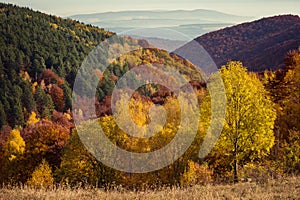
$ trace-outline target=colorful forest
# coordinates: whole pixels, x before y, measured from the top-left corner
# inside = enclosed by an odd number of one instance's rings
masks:
[[[110,109],[111,95],[114,86],[120,77],[133,67],[145,64],[158,66],[162,65],[171,66],[185,75],[193,87],[200,105],[198,110],[201,116],[195,139],[186,152],[172,164],[160,170],[143,174],[122,172],[108,167],[97,160],[83,145],[78,134],[73,120],[72,103],[72,90],[77,71],[87,54],[101,42],[115,34],[99,28],[68,19],[64,19],[23,8],[0,3],[0,128],[0,183],[6,185],[16,185],[23,184],[34,187],[50,187],[57,185],[84,186],[84,185],[107,188],[117,186],[132,189],[154,188],[160,186],[188,186],[198,184],[220,184],[250,180],[260,182],[287,176],[298,175],[300,171],[300,104],[299,100],[300,90],[300,49],[291,49],[282,56],[284,67],[270,66],[262,71],[256,72],[248,71],[240,61],[231,61],[221,67],[218,72],[224,83],[227,100],[225,121],[222,133],[217,143],[209,155],[202,159],[198,157],[199,150],[206,134],[211,115],[211,101],[207,86],[190,62],[165,51],[152,48],[144,48],[123,56],[112,62],[107,71],[95,71],[100,80],[96,95],[96,110],[98,121],[107,136],[113,143],[126,150],[134,152],[149,152],[159,149],[171,141],[180,127],[180,108],[177,97],[172,91],[158,85],[148,84],[136,91],[130,101],[130,112],[125,116],[119,115],[120,120],[125,124],[130,116],[140,127],[149,123],[149,108],[156,103],[165,108],[167,117],[166,123],[158,134],[148,139],[141,139],[130,137],[117,126]],[[149,47],[146,41],[127,38],[123,40]],[[75,114],[84,118],[87,114],[85,110],[77,110]],[[84,102],[86,97],[76,99],[77,103]],[[93,128],[88,120],[86,128]],[[116,105],[122,107],[124,102],[120,101]],[[183,99],[184,106],[189,102]],[[86,82],[85,89],[90,87]]]

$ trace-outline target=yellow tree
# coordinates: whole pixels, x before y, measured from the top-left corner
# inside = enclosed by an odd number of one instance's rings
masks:
[[[219,157],[228,158],[233,168],[234,177],[234,181],[238,183],[238,163],[242,161],[246,162],[260,158],[268,153],[274,144],[274,136],[273,131],[276,114],[273,104],[270,100],[260,80],[253,74],[249,74],[241,62],[229,62],[227,65],[222,67],[219,72],[224,82],[227,100],[226,111],[226,117],[222,133],[213,151],[213,155],[219,155]],[[210,101],[209,97],[206,97],[203,102],[201,107],[203,119],[201,123],[205,123],[209,122],[209,117],[206,113],[210,108]]]
[[[13,129],[10,134],[5,146],[5,150],[4,155],[11,161],[15,159],[19,156],[23,154],[25,150],[25,143],[23,139],[20,134],[20,131],[16,129]]]
[[[36,168],[32,174],[31,178],[28,180],[27,184],[30,186],[38,188],[45,188],[50,187],[53,185],[54,181],[54,179],[52,175],[52,170],[48,162],[44,159],[43,159],[40,165],[37,167]]]
[[[19,165],[19,161],[24,153],[25,149],[25,143],[23,139],[20,134],[20,131],[17,129],[13,129],[10,133],[8,139],[5,144],[4,149],[4,157],[2,160],[0,167],[0,181],[4,181],[5,182],[11,180],[13,181],[18,179],[19,174],[18,172],[20,169]]]
[[[40,120],[41,119],[37,118],[37,114],[36,113],[32,111],[26,123],[27,126],[33,125],[40,121]]]

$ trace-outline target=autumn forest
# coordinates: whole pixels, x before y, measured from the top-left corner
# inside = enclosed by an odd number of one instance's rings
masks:
[[[192,185],[227,184],[248,181],[260,182],[300,174],[300,43],[299,36],[300,18],[293,16],[284,16],[256,21],[250,26],[261,30],[256,34],[246,34],[248,26],[244,25],[203,36],[194,40],[204,45],[216,60],[219,70],[211,75],[209,81],[213,82],[217,77],[221,77],[225,88],[226,102],[219,102],[225,109],[222,131],[211,151],[203,158],[199,158],[199,151],[207,135],[212,118],[213,91],[218,86],[210,85],[191,62],[173,53],[154,48],[145,40],[140,40],[129,37],[118,38],[112,46],[121,51],[128,44],[144,47],[122,55],[110,62],[106,70],[94,69],[92,74],[99,79],[95,97],[73,95],[92,90],[92,85],[84,78],[80,79],[80,87],[73,90],[77,73],[86,56],[102,42],[116,35],[112,32],[76,21],[46,14],[26,8],[0,3],[0,169],[0,185],[27,185],[31,187],[46,188],[56,185],[68,185],[72,187],[91,186],[108,189],[115,186],[120,186],[130,190],[168,186],[188,187]],[[186,133],[183,137],[191,138],[192,125],[181,123],[182,109],[195,116],[201,116],[197,122],[195,136],[185,153],[168,166],[146,173],[130,173],[114,169],[102,163],[86,148],[77,129],[86,132],[93,132],[95,121],[99,125],[113,144],[127,151],[138,153],[148,153],[160,149],[171,142],[183,125]],[[181,73],[191,86],[200,107],[189,110],[192,97],[181,98],[177,93],[159,84],[146,84],[134,91],[129,102],[129,112],[113,112],[111,105],[114,87],[124,74],[140,65],[147,65],[158,70],[172,68]],[[151,137],[132,137],[119,127],[116,121],[126,126],[130,117],[134,123],[140,127],[139,136],[146,134],[146,125],[152,121],[160,121],[161,112],[149,114],[154,104],[164,108],[166,117],[165,123],[157,127],[159,131]],[[90,98],[95,99],[95,116],[94,121],[87,117],[90,113],[89,107],[77,109],[76,104],[84,105]],[[163,76],[159,77],[171,85],[175,78]],[[126,102],[121,100],[116,102],[116,107],[121,109],[125,107]],[[290,31],[288,36],[278,30],[285,28]],[[82,127],[75,125],[74,118],[82,122]],[[231,39],[225,40],[232,31],[236,30]],[[272,40],[272,34],[276,36],[277,40]],[[213,41],[213,46],[208,42],[209,38]],[[277,22],[281,27],[271,25]],[[144,73],[154,75],[149,70]],[[239,36],[240,31],[245,35]],[[137,83],[123,83],[130,85]],[[221,44],[222,40],[228,43]],[[156,116],[157,120],[150,117]]]

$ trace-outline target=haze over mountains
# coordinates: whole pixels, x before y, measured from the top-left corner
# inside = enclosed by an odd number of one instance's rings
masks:
[[[232,15],[223,13],[217,11],[209,10],[198,9],[196,10],[185,10],[163,11],[130,11],[112,12],[89,14],[83,14],[71,16],[70,18],[74,19],[95,25],[117,33],[121,33],[132,29],[143,28],[167,28],[185,34],[190,38],[194,38],[205,33],[212,31],[235,24],[251,20],[254,17],[249,17]]]

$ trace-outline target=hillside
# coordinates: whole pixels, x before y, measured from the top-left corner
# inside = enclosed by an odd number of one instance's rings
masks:
[[[50,117],[53,109],[61,112],[66,111],[71,107],[71,88],[78,69],[86,55],[98,44],[103,40],[113,34],[97,27],[87,26],[77,21],[44,14],[30,9],[0,3],[0,90],[0,109],[1,113],[0,122],[0,126],[5,125],[10,125],[13,127],[17,125],[23,126],[29,115],[32,111],[36,111],[39,117]]]
[[[238,60],[243,62],[245,66],[247,66],[250,71],[262,71],[266,69],[270,69],[275,70],[284,66],[284,55],[290,50],[297,49],[300,44],[300,16],[284,15],[282,16],[277,16],[263,19],[248,23],[245,23],[206,34],[195,39],[197,41],[208,51],[215,61],[218,66],[224,65],[229,60]]]
[[[67,176],[71,175],[70,184],[76,184],[85,180],[101,185],[121,180],[127,185],[131,184],[126,173],[121,174],[106,166],[92,156],[83,145],[75,129],[73,117],[77,115],[83,118],[89,114],[87,109],[76,110],[73,103],[77,104],[86,103],[87,96],[80,96],[80,90],[89,91],[93,89],[91,82],[98,84],[96,94],[92,92],[92,100],[96,95],[96,112],[101,123],[108,128],[115,125],[111,115],[110,100],[112,91],[118,79],[130,69],[137,66],[149,64],[156,69],[151,71],[160,79],[166,81],[169,85],[174,84],[174,77],[162,72],[167,67],[171,67],[182,73],[187,80],[199,80],[200,76],[189,62],[167,52],[155,48],[149,49],[147,42],[130,38],[121,38],[112,33],[90,25],[86,25],[70,19],[64,19],[54,16],[47,15],[30,9],[6,4],[0,4],[0,46],[0,172],[0,183],[27,183],[38,167],[43,163],[55,174],[57,182],[65,180]],[[172,91],[166,88],[160,90],[160,86],[150,83],[137,89],[138,93],[133,94],[132,104],[138,106],[134,116],[142,125],[148,121],[143,106],[155,103],[168,106],[170,111],[169,115],[174,118],[180,115],[174,107]],[[119,144],[126,149],[132,149],[137,152],[154,149],[165,143],[159,139],[163,136],[166,142],[173,138],[171,130],[175,130],[178,123],[170,117],[168,132],[160,134],[145,145],[147,141],[136,143],[139,145],[132,145],[127,136],[117,129],[110,134],[117,139]],[[93,69],[92,74],[100,78],[94,82],[82,76],[79,82],[83,83],[73,91],[77,94],[72,100],[72,93],[75,77],[84,60],[90,61],[88,67]],[[86,174],[76,175],[71,171],[66,170],[65,166],[76,167],[82,163],[89,163],[81,165],[88,174],[96,172],[101,178],[87,180]],[[173,175],[164,182],[176,182],[185,168],[174,165]],[[108,49],[94,48],[104,40],[114,35]],[[114,58],[115,53],[130,49],[129,45],[134,44],[142,48],[122,54],[118,58]],[[101,53],[90,60],[84,58],[93,50],[97,50]],[[123,84],[136,85],[141,77],[136,77]],[[195,82],[192,86],[202,89],[206,86]],[[154,175],[144,176],[155,183]],[[141,182],[131,183],[138,185],[147,180],[136,177]],[[129,118],[123,116],[122,118],[126,123]],[[142,74],[150,74],[150,68]],[[90,166],[90,161],[92,161],[95,168]],[[103,44],[107,44],[111,40],[106,40]],[[182,89],[186,90],[185,85],[181,85]],[[69,160],[77,162],[68,164]],[[81,72],[88,69],[80,68]],[[99,64],[99,60],[106,62]],[[72,105],[74,113],[70,111]],[[166,171],[170,174],[168,169],[161,169]]]
[[[0,4],[0,19],[1,23],[0,28],[0,74],[1,78],[0,83],[0,128],[2,125],[19,126],[25,126],[31,112],[36,112],[38,117],[51,119],[53,111],[64,112],[70,112],[71,106],[71,94],[76,75],[79,68],[86,57],[101,41],[113,35],[113,33],[104,30],[90,25],[86,25],[77,21],[44,14],[37,11],[6,4]],[[96,96],[98,97],[100,105],[99,111],[100,115],[107,114],[106,110],[107,102],[101,103],[101,101],[111,94],[114,85],[120,76],[127,72],[131,68],[146,63],[167,64],[174,66],[185,74],[196,74],[191,72],[192,66],[185,61],[175,56],[171,56],[165,51],[157,49],[134,52],[128,59],[124,58],[120,61],[112,64],[109,70],[100,72],[104,77],[98,90]],[[149,44],[146,41],[129,38],[122,39],[118,38],[122,42],[131,42],[147,48]],[[88,90],[91,86],[84,80],[84,89]],[[118,48],[122,48],[119,43],[114,45]]]

